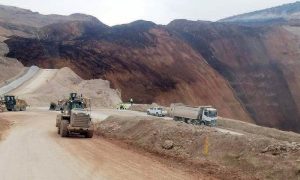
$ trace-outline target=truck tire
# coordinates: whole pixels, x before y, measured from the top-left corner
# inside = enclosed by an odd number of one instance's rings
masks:
[[[87,130],[85,137],[88,138],[92,138],[93,136],[94,131],[92,130],[88,131]]]
[[[26,111],[26,107],[22,107],[21,110],[22,111]]]
[[[189,124],[189,121],[188,123],[189,119],[185,118],[183,118],[183,121],[187,124]]]
[[[193,125],[197,125],[197,123],[198,125],[197,120],[193,120],[195,119],[191,120],[191,124]]]
[[[67,131],[68,121],[66,120],[62,120],[61,123],[60,127],[59,130],[60,128],[60,133],[61,137],[67,137],[68,135],[68,129]]]

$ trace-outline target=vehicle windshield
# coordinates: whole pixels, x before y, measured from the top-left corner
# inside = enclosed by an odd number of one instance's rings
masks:
[[[157,108],[157,110],[162,110],[162,108]]]
[[[211,117],[217,117],[217,111],[209,111],[208,116]]]
[[[14,100],[14,97],[12,96],[6,96],[6,99],[7,101]]]
[[[79,101],[76,101],[72,103],[71,109],[84,109],[84,107],[83,103]]]

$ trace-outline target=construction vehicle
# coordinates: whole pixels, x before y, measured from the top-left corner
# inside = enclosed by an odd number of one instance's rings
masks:
[[[70,93],[70,94],[69,98],[58,100],[58,102],[57,103],[51,102],[50,105],[49,110],[54,111],[60,111],[63,107],[64,104],[69,100],[71,100],[77,98],[78,94],[77,96],[77,93]],[[86,109],[89,105],[89,102],[87,98],[83,98],[82,95],[80,97],[82,100],[84,104],[84,106]]]
[[[1,98],[1,107],[2,111],[6,111],[4,110],[11,111],[26,111],[26,109],[28,105],[25,100],[18,99],[14,96],[10,95],[5,95],[4,98]],[[5,108],[5,109],[2,108],[6,107]]]
[[[170,116],[176,121],[181,121],[189,124],[200,125],[212,126],[216,126],[217,120],[217,114],[218,116],[217,110],[211,106],[208,106],[192,107],[180,104],[173,104],[171,105]]]
[[[153,107],[148,109],[147,110],[147,114],[150,115],[161,117],[163,117],[167,115],[167,111],[160,107]]]
[[[83,135],[87,138],[92,138],[93,136],[94,128],[91,117],[91,110],[88,110],[87,107],[86,99],[82,98],[83,97],[78,97],[76,93],[72,93],[71,92],[69,100],[64,103],[62,108],[61,110],[61,114],[57,115],[56,122],[56,127],[58,128],[58,132],[61,136],[62,137],[66,137],[72,134],[78,134]]]
[[[58,102],[57,103],[51,102],[50,105],[49,110],[56,111],[60,111],[63,107],[64,103],[68,100],[58,100]]]

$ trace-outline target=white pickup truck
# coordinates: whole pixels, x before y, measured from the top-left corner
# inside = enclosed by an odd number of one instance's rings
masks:
[[[160,107],[155,107],[148,109],[147,112],[148,115],[152,115],[160,117],[166,116],[167,115],[167,111]]]

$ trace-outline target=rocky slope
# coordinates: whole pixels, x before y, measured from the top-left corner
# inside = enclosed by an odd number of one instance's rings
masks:
[[[194,22],[181,20],[170,23],[168,27],[192,46],[206,59],[208,63],[227,79],[239,98],[245,106],[248,111],[258,124],[268,126],[292,130],[300,130],[296,125],[300,123],[299,108],[299,86],[300,82],[296,70],[299,65],[299,38],[287,31],[281,27],[249,27],[219,23]]]
[[[121,90],[123,100],[126,101],[132,97],[137,103],[149,103],[156,102],[167,105],[174,102],[181,102],[192,105],[207,104],[215,105],[220,111],[222,115],[237,118],[246,121],[253,121],[249,117],[236,97],[228,83],[212,68],[206,63],[205,59],[188,45],[181,40],[173,36],[163,27],[158,26],[150,22],[138,21],[133,23],[109,28],[103,28],[100,24],[80,23],[64,23],[63,28],[57,24],[43,28],[44,32],[54,32],[54,29],[62,29],[61,33],[45,33],[46,35],[39,39],[15,37],[5,41],[10,47],[9,57],[16,57],[21,60],[23,64],[27,66],[35,64],[43,68],[61,68],[66,66],[72,68],[77,74],[86,79],[101,78],[109,80],[114,88]]]
[[[4,56],[9,52],[8,46],[3,42],[6,38],[0,36],[0,86],[4,85],[6,83],[14,77],[15,77],[25,72],[27,68],[26,68],[16,59],[8,58]]]
[[[13,35],[24,36],[35,36],[38,32],[41,27],[55,23],[60,23],[72,21],[83,21],[96,22],[100,23],[98,19],[92,16],[81,14],[73,14],[69,16],[55,15],[43,15],[36,12],[33,12],[29,10],[19,8],[10,6],[6,6],[0,5],[0,36],[9,36]]]

